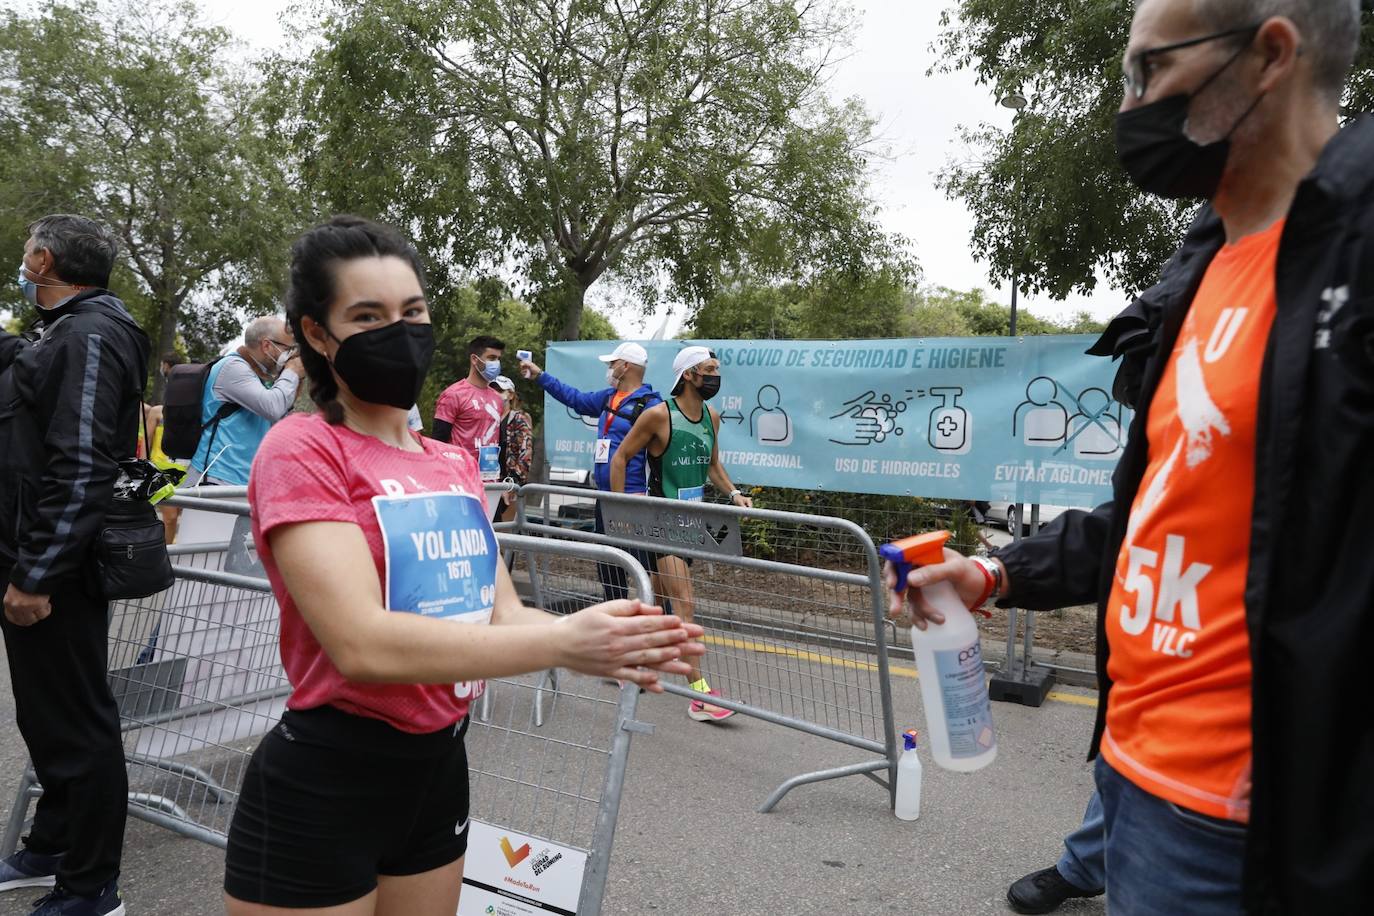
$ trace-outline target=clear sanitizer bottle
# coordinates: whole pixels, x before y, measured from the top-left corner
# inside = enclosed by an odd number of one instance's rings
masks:
[[[910,629],[926,716],[928,738],[932,757],[938,765],[950,770],[966,772],[978,771],[996,758],[996,741],[978,631],[974,618],[947,581],[922,587],[922,597],[945,616],[944,624],[927,623],[926,630]],[[913,567],[943,562],[943,547],[951,534],[945,530],[911,537],[883,546],[879,552],[897,568],[897,592],[905,592],[907,574]]]
[[[909,730],[903,734],[904,742],[904,750],[898,761],[894,813],[897,818],[905,820],[915,820],[919,817],[921,792],[922,766],[917,750],[917,734],[915,730]]]

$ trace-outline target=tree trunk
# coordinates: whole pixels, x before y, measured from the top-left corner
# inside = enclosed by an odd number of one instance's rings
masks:
[[[159,371],[162,355],[175,349],[177,326],[178,304],[170,299],[165,299],[158,309],[159,318],[157,338],[154,342],[154,349],[150,357],[150,370],[152,377],[152,390],[150,396],[150,403],[161,404],[163,399],[165,384],[165,380]]]
[[[564,286],[564,320],[559,340],[580,340],[580,328],[585,305],[586,286],[577,280],[571,280]]]

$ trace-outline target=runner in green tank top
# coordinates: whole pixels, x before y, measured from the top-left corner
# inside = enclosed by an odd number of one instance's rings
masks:
[[[715,451],[716,429],[709,408],[703,409],[695,421],[689,418],[678,404],[676,397],[666,401],[670,431],[667,447],[658,456],[649,451],[649,483],[651,495],[665,498],[701,501]]]
[[[671,398],[644,411],[611,459],[610,480],[612,491],[625,492],[627,457],[648,448],[650,493],[656,497],[701,502],[707,480],[729,495],[732,504],[749,508],[753,502],[734,487],[720,460],[718,446],[720,415],[706,403],[720,388],[719,360],[706,347],[692,346],[681,350],[674,361],[675,379]],[[656,591],[664,601],[666,611],[689,623],[693,619],[695,601],[688,568],[690,561],[676,556],[661,556],[653,578]],[[720,721],[735,714],[731,711],[704,701],[693,701],[689,706],[689,716],[696,721]],[[712,690],[693,659],[693,670],[687,678],[691,687],[703,694],[720,697],[719,691]]]

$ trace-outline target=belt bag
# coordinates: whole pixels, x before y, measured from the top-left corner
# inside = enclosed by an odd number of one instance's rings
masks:
[[[144,598],[171,587],[174,577],[165,539],[165,530],[157,510],[146,500],[121,499],[117,497],[112,500],[96,545],[97,566],[103,594],[109,600]]]
[[[165,538],[165,528],[152,501],[160,491],[179,480],[179,476],[160,471],[148,460],[141,458],[120,460],[113,494],[96,542],[96,566],[102,593],[107,600],[140,599],[170,588],[175,580]],[[150,450],[151,440],[147,432],[146,411],[139,407],[143,432],[142,441]]]

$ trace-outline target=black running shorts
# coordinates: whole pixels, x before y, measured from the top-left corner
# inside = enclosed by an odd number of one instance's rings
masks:
[[[327,706],[305,711],[288,711],[253,753],[227,837],[225,892],[239,900],[273,906],[299,908],[336,906],[364,897],[376,887],[378,875],[399,876],[423,873],[455,861],[466,853],[469,803],[467,758],[463,739],[467,723],[428,734],[406,734],[382,722]]]

